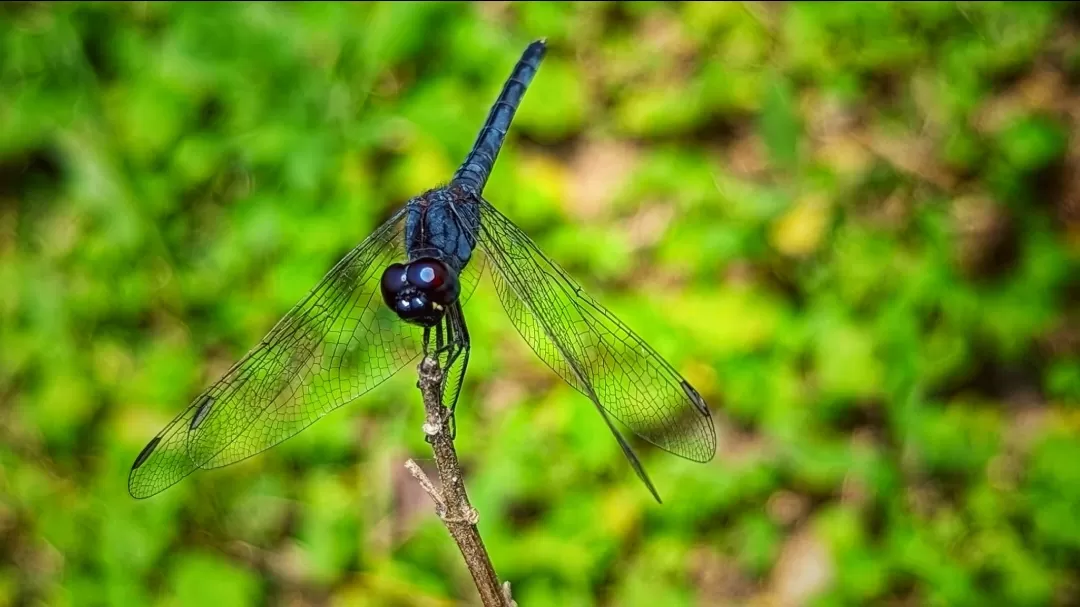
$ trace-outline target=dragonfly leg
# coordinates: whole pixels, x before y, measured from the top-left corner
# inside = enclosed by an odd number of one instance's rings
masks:
[[[442,323],[440,323],[435,325],[436,341],[436,346],[434,354],[437,358],[444,350],[443,331]]]
[[[455,304],[455,312],[454,317],[458,326],[455,332],[455,336],[458,342],[458,346],[463,355],[458,386],[459,391],[464,379],[465,371],[467,367],[471,349],[471,342],[463,312],[459,304]],[[456,396],[450,407],[451,414],[454,412],[457,402]]]
[[[455,412],[468,363],[470,352],[470,341],[462,310],[459,303],[455,303],[447,315],[447,325],[452,351],[447,361],[444,388],[444,404],[447,408],[447,422],[452,439],[456,436]]]
[[[451,358],[442,368],[449,368],[452,363],[455,355],[455,348],[459,345],[455,342],[454,335],[455,326],[450,318],[451,314],[448,312],[439,323],[435,325],[436,335],[436,347],[433,353],[437,358],[448,352]],[[425,328],[425,332],[431,329]]]

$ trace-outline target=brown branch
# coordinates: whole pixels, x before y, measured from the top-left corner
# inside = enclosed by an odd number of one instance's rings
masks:
[[[500,585],[496,573],[477,529],[478,513],[469,503],[454,445],[448,431],[447,409],[441,404],[441,387],[443,374],[436,359],[425,356],[419,366],[418,386],[423,396],[426,415],[424,431],[433,450],[440,479],[441,490],[436,488],[416,463],[410,459],[405,465],[436,504],[436,511],[461,551],[485,607],[517,607],[510,595],[510,584]]]

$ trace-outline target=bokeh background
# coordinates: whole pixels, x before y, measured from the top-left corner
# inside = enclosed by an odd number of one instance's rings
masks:
[[[466,307],[475,346],[458,416],[458,447],[492,560],[522,605],[1080,605],[1080,195],[1080,11],[1068,3],[555,3],[205,4],[20,2],[0,5],[0,605],[475,605],[475,591],[455,547],[403,464],[411,456],[430,466],[413,367],[273,450],[229,468],[198,474],[150,500],[136,501],[125,492],[129,465],[146,442],[212,380],[252,347],[337,261],[407,198],[448,179],[472,142],[506,76],[528,41],[547,36],[551,50],[521,108],[486,195],[696,385],[717,415],[721,445],[715,461],[701,466],[646,447],[640,452],[666,503],[657,506],[629,468],[592,405],[551,373],[518,336],[486,279]]]

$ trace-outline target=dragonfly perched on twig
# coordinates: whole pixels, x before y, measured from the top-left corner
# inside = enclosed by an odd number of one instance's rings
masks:
[[[700,463],[713,458],[717,444],[712,418],[700,394],[632,330],[587,294],[518,227],[481,196],[515,114],[547,51],[543,39],[529,45],[514,67],[466,159],[447,184],[412,198],[339,262],[305,298],[286,314],[260,343],[200,395],[140,451],[130,470],[129,491],[136,498],[146,498],[170,487],[194,471],[222,467],[245,459],[292,437],[328,413],[370,391],[422,354],[436,356],[444,370],[443,401],[449,416],[454,412],[469,359],[470,341],[463,308],[488,267],[500,299],[513,324],[538,357],[594,404],[634,469],[658,502],[659,495],[615,421],[662,449]]]

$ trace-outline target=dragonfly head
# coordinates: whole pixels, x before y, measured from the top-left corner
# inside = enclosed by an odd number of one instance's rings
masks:
[[[456,301],[460,292],[460,286],[456,274],[444,263],[437,259],[428,257],[415,260],[407,264],[395,263],[385,269],[381,281],[381,290],[383,299],[387,306],[406,322],[426,327],[430,327],[439,323],[445,314],[447,307]]]

